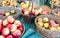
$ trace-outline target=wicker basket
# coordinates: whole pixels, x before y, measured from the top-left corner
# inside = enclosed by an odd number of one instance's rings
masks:
[[[52,4],[54,3],[54,0],[51,0],[51,7],[52,9],[57,8],[59,8],[60,6],[60,5],[56,5]]]
[[[35,18],[38,16],[28,15],[26,15],[22,14],[24,18],[24,20],[28,23],[33,23]]]
[[[23,16],[25,20],[29,23],[33,23],[35,18],[40,15],[35,16],[33,15],[25,15],[22,13]],[[34,9],[36,7],[44,9],[42,10],[45,11],[47,10],[49,13],[50,15],[51,11],[51,10],[49,6],[44,5],[42,6],[35,6]],[[20,10],[22,11],[21,8]]]
[[[60,15],[57,15],[60,10],[60,8],[55,8],[57,9],[53,9],[52,12],[53,15],[58,16],[60,17]],[[59,12],[59,14],[60,14],[60,13]]]
[[[46,29],[44,29],[37,24],[37,20],[38,18],[42,18],[46,17],[50,20],[56,20],[57,23],[60,24],[60,18],[56,16],[56,17],[52,15],[42,15],[38,16],[35,20],[35,22],[37,29],[37,31],[45,37],[48,38],[59,38],[60,34],[60,31],[53,31]]]
[[[21,15],[21,11],[18,9],[14,7],[0,7],[0,13],[1,11],[10,12],[11,10],[15,10],[16,12],[17,13],[10,16],[13,16],[15,18],[16,18]],[[0,18],[4,19],[8,17],[0,15]]]

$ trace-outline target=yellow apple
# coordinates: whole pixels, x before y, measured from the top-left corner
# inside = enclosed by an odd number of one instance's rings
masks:
[[[38,22],[39,27],[40,26],[43,26],[44,23],[42,22]]]
[[[5,16],[9,16],[10,14],[11,13],[7,12],[6,11]]]
[[[50,27],[50,30],[55,31],[53,30],[57,30],[56,27]]]
[[[28,10],[31,11],[32,7],[29,7]]]
[[[44,27],[47,28],[49,28],[49,23],[44,23]]]
[[[57,27],[57,30],[60,30],[60,27]]]
[[[44,19],[43,17],[43,22],[48,22],[49,20],[49,19],[45,17]]]

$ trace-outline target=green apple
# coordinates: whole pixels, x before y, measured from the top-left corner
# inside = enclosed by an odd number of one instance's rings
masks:
[[[49,23],[44,23],[44,27],[47,28],[49,28]]]
[[[45,17],[44,19],[43,17],[43,22],[48,22],[49,20],[49,19]]]
[[[42,22],[38,22],[38,25],[43,26],[44,23]]]
[[[5,15],[5,16],[9,16],[10,14],[10,12],[6,12]]]
[[[15,14],[17,12],[15,10],[11,10],[11,14]]]

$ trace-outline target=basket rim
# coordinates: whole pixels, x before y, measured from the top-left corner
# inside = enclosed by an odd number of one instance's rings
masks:
[[[52,14],[56,16],[59,16],[54,14],[56,14],[55,10],[58,11],[60,10],[60,8],[56,8],[52,10]]]
[[[8,8],[12,9],[13,8],[15,11],[15,9],[19,11],[20,13],[18,14],[21,14],[21,11],[15,7],[5,7],[0,7],[0,9],[4,9],[4,8],[8,9]],[[17,13],[9,16],[14,16],[15,15],[19,13]],[[1,16],[6,18],[8,16],[4,16],[0,15]]]
[[[20,37],[22,37],[23,36],[25,32],[25,27],[23,23],[24,30],[21,35]]]
[[[35,22],[36,26],[40,27],[39,26],[37,23],[37,19],[41,16],[44,16],[42,15],[40,15],[40,16],[38,16],[35,18]],[[50,32],[56,31],[56,32],[60,31],[60,30],[53,30],[53,31],[48,29],[44,29],[40,26],[41,29],[47,31],[52,31]],[[46,15],[50,16],[48,15],[55,16],[50,14],[48,14],[50,15],[46,14]]]

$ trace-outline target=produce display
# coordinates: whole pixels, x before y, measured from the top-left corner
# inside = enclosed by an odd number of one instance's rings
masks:
[[[0,15],[4,16],[8,16],[16,14],[16,11],[15,10],[11,10],[10,12],[1,11],[0,14]]]
[[[21,5],[22,9],[22,13],[25,15],[34,15],[35,16],[43,14],[49,14],[49,11],[45,10],[44,10],[41,8],[37,6],[34,6],[34,4],[28,1],[26,3],[22,2]],[[32,7],[33,7],[33,8],[32,9]]]
[[[9,6],[15,6],[16,8],[17,4],[17,1],[15,0],[6,0],[2,1],[2,6],[6,7]]]
[[[37,20],[37,24],[44,29],[48,29],[53,31],[54,30],[60,30],[60,27],[58,23],[57,24],[55,20],[50,20],[46,17],[42,18],[38,18]]]
[[[17,38],[21,37],[24,30],[24,28],[22,22],[13,18],[12,16],[8,16],[5,20],[1,20],[0,18],[0,38]]]

